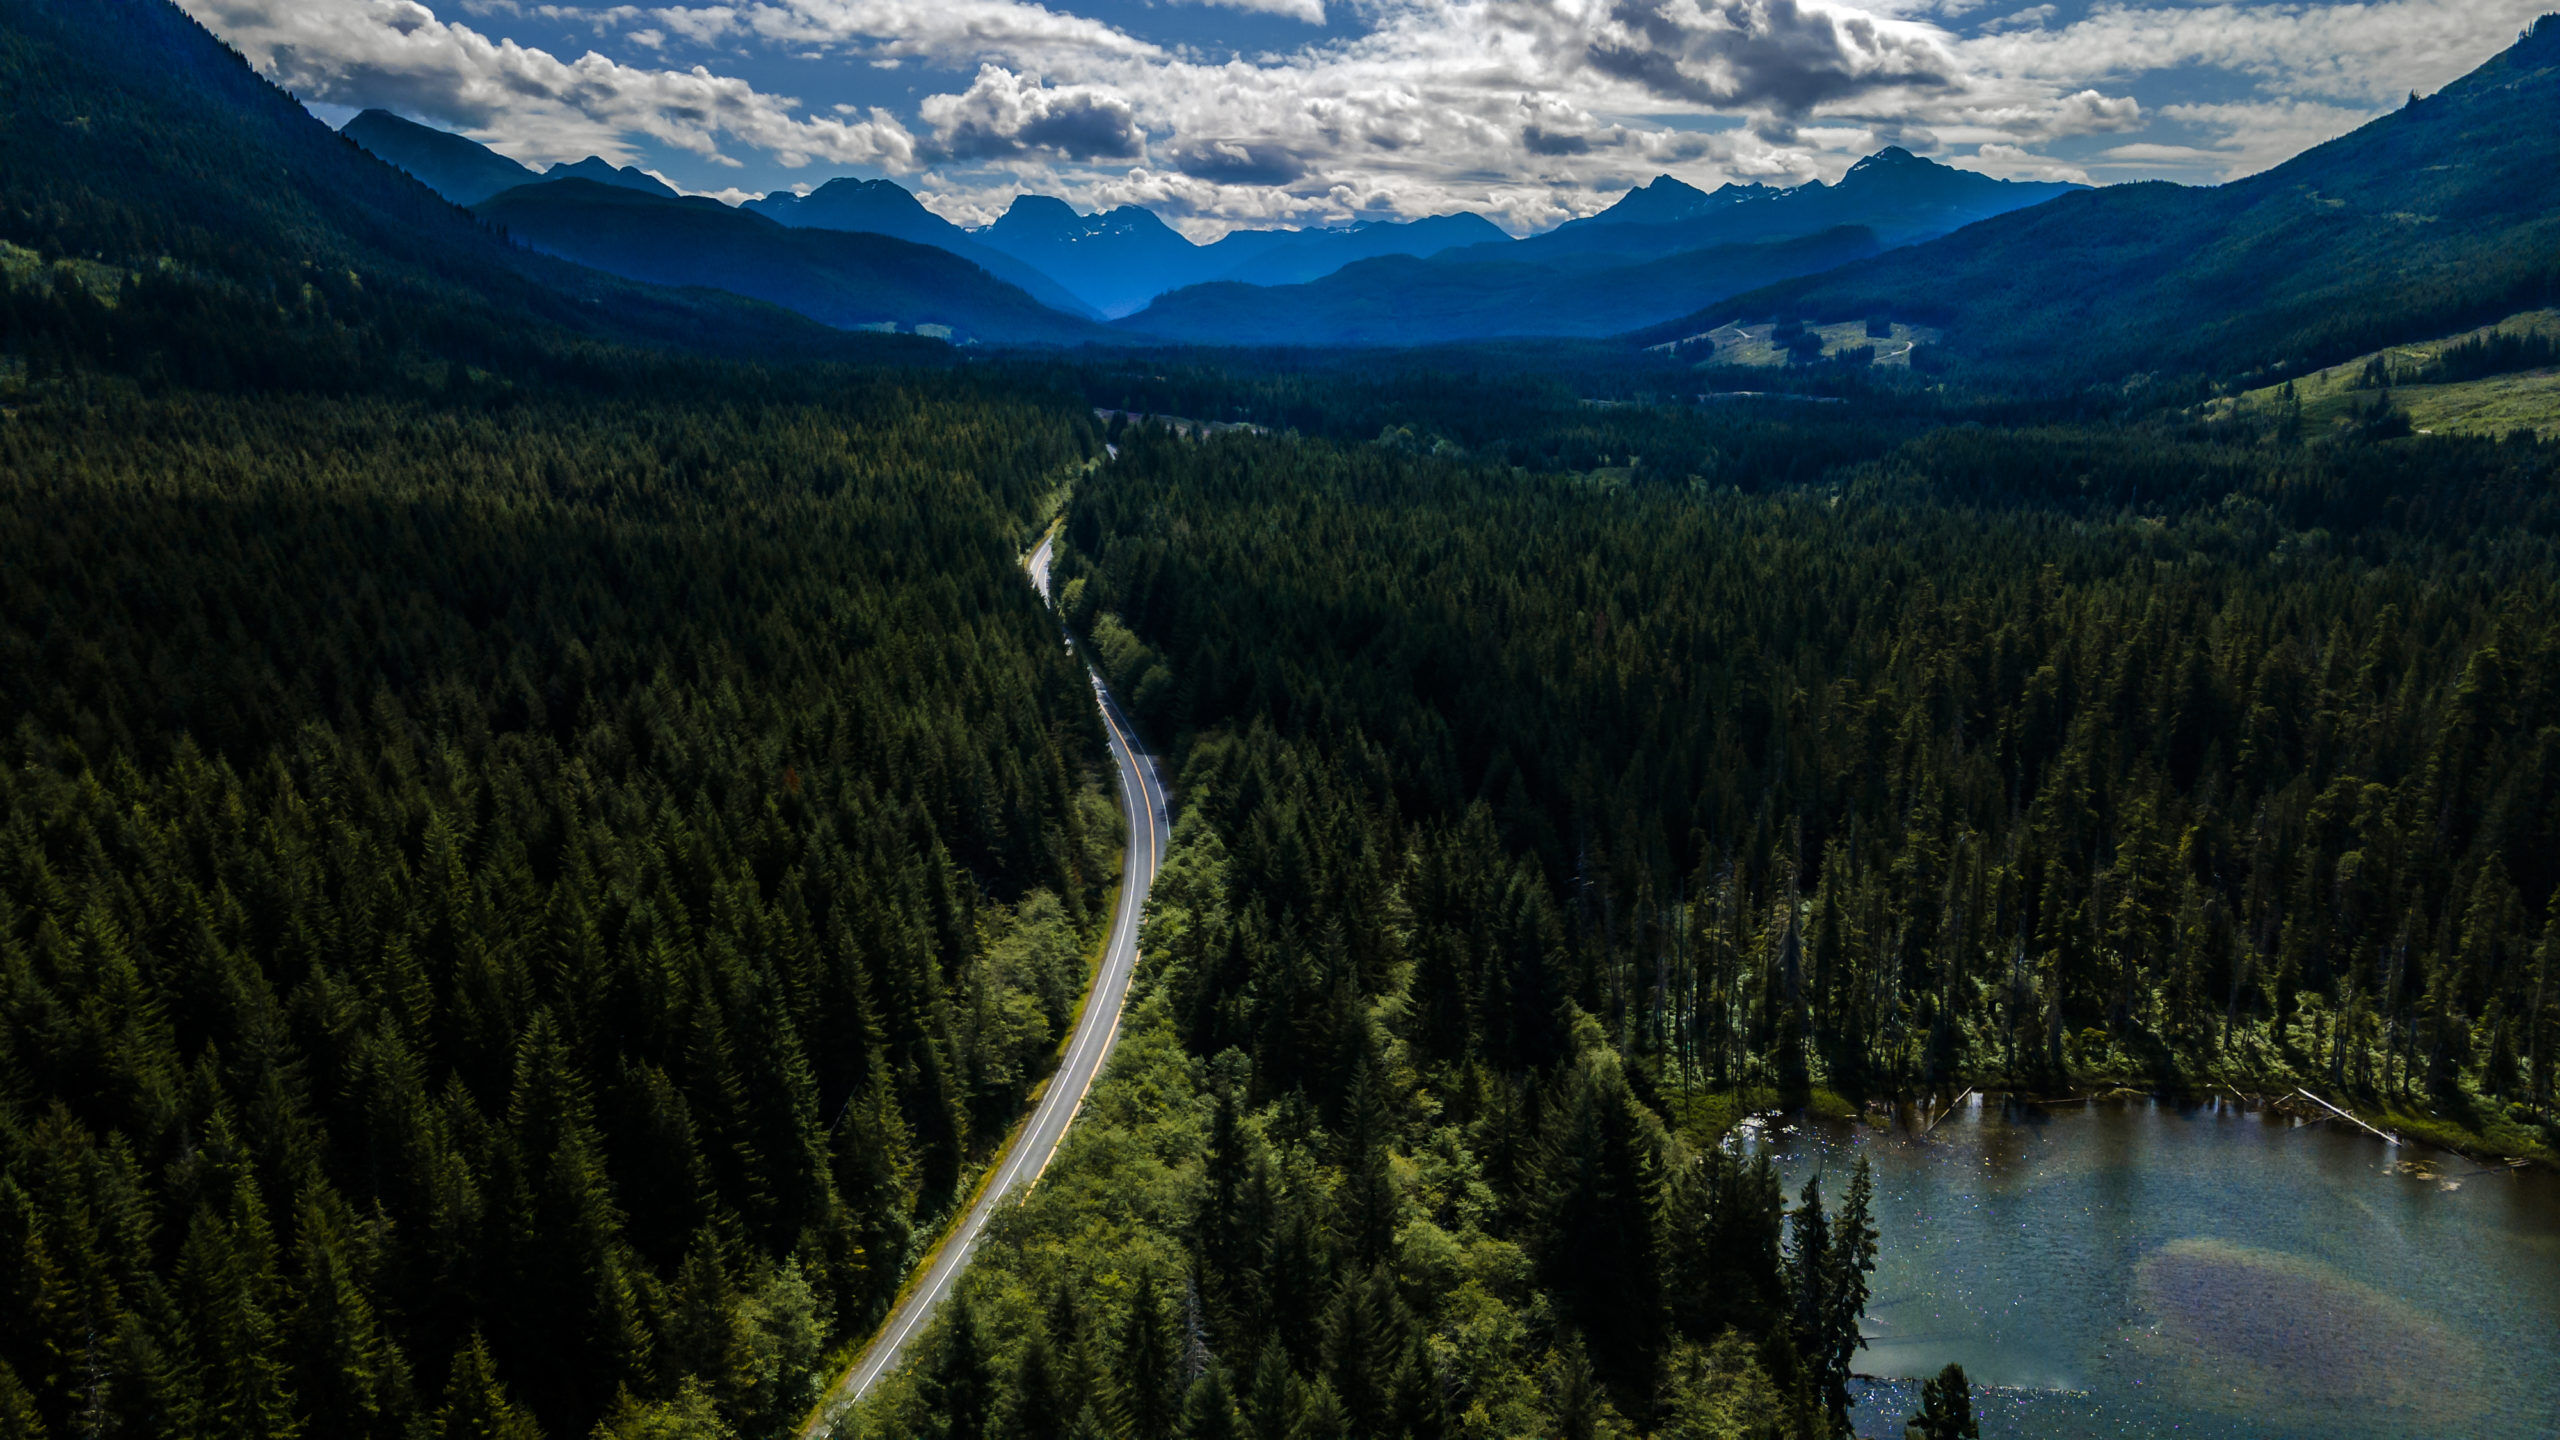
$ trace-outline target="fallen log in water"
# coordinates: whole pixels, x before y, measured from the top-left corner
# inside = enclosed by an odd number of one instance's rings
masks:
[[[2348,1112],[2305,1090],[2298,1087],[2296,1093],[2329,1111],[2334,1116],[2344,1119],[2394,1146],[2402,1145],[2400,1138],[2377,1128]]]
[[[1973,1086],[1961,1094],[1924,1127],[1920,1133],[1924,1136],[1932,1131],[1968,1097],[1975,1093]]]

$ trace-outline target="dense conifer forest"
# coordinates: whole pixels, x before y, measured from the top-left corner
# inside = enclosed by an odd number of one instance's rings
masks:
[[[1646,485],[1633,469],[1542,476],[1402,453],[1228,437],[1200,446],[1140,433],[1071,514],[1070,613],[1092,629],[1142,717],[1167,733],[1231,732],[1375,754],[1358,792],[1380,820],[1364,844],[1419,897],[1441,883],[1474,897],[1521,885],[1546,941],[1524,949],[1488,933],[1431,957],[1412,1039],[1445,1062],[1553,1056],[1554,1035],[1498,1023],[1507,993],[1568,995],[1665,1085],[1759,1083],[1871,1093],[1984,1076],[2037,1085],[2090,1069],[2179,1079],[2297,1068],[2366,1094],[2548,1111],[2560,802],[2560,615],[2552,585],[2554,451],[2535,442],[2322,437],[2158,421],[2103,430],[1938,428],[1810,486]],[[1272,992],[1240,951],[1220,992]],[[1203,1041],[1240,1042],[1246,1032],[1203,1016]]]
[[[1860,1176],[1795,1196],[1715,1142],[1744,1107],[1785,1102],[1829,1110],[1978,1083],[2051,1094],[2091,1085],[2306,1084],[2470,1144],[2548,1152],[2560,1017],[2560,593],[2560,452],[2532,441],[2431,440],[2379,422],[2308,438],[2283,423],[1958,424],[1889,398],[1857,409],[1555,406],[1511,382],[1415,388],[1405,424],[1360,444],[1115,424],[1119,460],[1078,490],[1065,531],[1061,603],[1143,725],[1172,741],[1184,819],[1152,912],[1145,998],[1114,1074],[1047,1184],[1007,1223],[920,1373],[871,1409],[869,1434],[1358,1437],[1836,1434],[1875,1237]],[[1197,413],[1246,413],[1310,382],[1199,376]],[[1811,481],[1749,456],[1809,456]]]
[[[2541,339],[2480,340],[2372,378],[2335,424],[2215,409],[2210,371],[2017,396],[1947,360],[1721,372],[1627,345],[1534,343],[1393,355],[1008,354],[842,336],[736,299],[635,287],[534,257],[343,143],[158,0],[105,0],[91,45],[65,0],[0,4],[0,1438],[172,1435],[271,1440],[780,1440],[871,1335],[1055,1060],[1084,991],[1122,857],[1087,658],[1154,742],[1179,816],[1114,1059],[1041,1183],[999,1218],[910,1361],[842,1421],[871,1440],[1829,1440],[1844,1434],[1881,1232],[1862,1164],[1793,1188],[1727,1134],[1746,1110],[1831,1114],[1962,1088],[2304,1086],[2459,1145],[2549,1157],[2560,1137],[2560,445],[2413,434],[2389,387],[2542,365]],[[1022,581],[1019,553],[1063,507],[1055,614]],[[1923,1397],[1930,1434],[1964,1430],[1971,1400],[1952,1366]]]
[[[1013,565],[1027,523],[1094,442],[1074,412],[883,375],[773,384],[735,374],[692,404],[569,394],[485,406],[384,398],[320,402],[141,394],[112,381],[42,387],[0,421],[0,745],[0,1434],[23,1435],[505,1436],[655,1433],[685,1414],[736,1434],[779,1435],[807,1409],[827,1350],[880,1316],[918,1245],[1047,1068],[1079,992],[1117,841],[1087,687]]]

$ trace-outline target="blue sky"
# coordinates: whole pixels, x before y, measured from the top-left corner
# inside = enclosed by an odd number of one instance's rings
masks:
[[[1591,211],[1658,173],[1693,182],[1828,180],[1885,143],[2003,177],[2216,182],[2260,170],[2459,76],[2502,48],[2552,0],[2384,0],[2331,4],[2099,4],[2081,0],[1018,0],[681,0],[660,4],[566,4],[516,0],[179,0],[266,72],[334,120],[375,105],[476,137],[535,165],[597,153],[654,171],[683,189],[735,199],[848,174],[896,179],[963,224],[983,222],[1023,190],[1063,195],[1083,207],[1145,204],[1202,240],[1228,229],[1475,210],[1520,233]]]

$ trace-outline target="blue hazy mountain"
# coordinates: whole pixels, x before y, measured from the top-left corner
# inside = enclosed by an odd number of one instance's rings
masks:
[[[1342,227],[1270,231],[1235,231],[1203,249],[1210,268],[1209,278],[1263,286],[1300,284],[1321,278],[1357,261],[1388,256],[1428,256],[1465,246],[1509,244],[1510,237],[1483,216],[1463,212],[1402,222],[1364,222]]]
[[[839,177],[804,196],[782,190],[745,203],[741,208],[790,227],[882,234],[915,243],[934,246],[965,258],[1052,308],[1089,319],[1100,319],[1102,313],[1034,266],[972,238],[965,230],[927,209],[908,191],[891,181]]]
[[[1852,225],[1868,229],[1888,248],[1945,235],[1986,218],[2038,205],[2086,187],[2059,182],[2010,182],[1934,162],[1890,146],[1857,162],[1835,186],[1816,181],[1795,188],[1735,183],[1704,192],[1666,175],[1629,193],[1608,209],[1520,242],[1517,258],[1535,260],[1596,255],[1628,260],[1657,257],[1721,245],[1777,240]]]
[[[1634,329],[1776,281],[1815,273],[1990,216],[2036,205],[2083,187],[2009,182],[1948,167],[1892,147],[1857,162],[1837,185],[1728,185],[1708,193],[1666,175],[1631,192],[1607,210],[1530,239],[1440,249],[1426,260],[1352,265],[1311,283],[1262,289],[1216,284],[1168,293],[1122,327],[1200,343],[1315,345],[1425,343],[1531,335],[1594,336]]]
[[[678,192],[658,179],[634,167],[617,167],[600,157],[592,155],[574,163],[556,163],[543,172],[543,180],[581,179],[664,198],[677,198]]]
[[[2560,209],[2551,180],[2560,167],[2560,17],[2546,17],[2513,47],[2442,90],[2258,175],[2211,188],[2148,182],[2075,194],[1819,277],[1788,283],[1735,302],[1759,314],[1838,319],[1877,314],[1944,327],[1946,353],[1995,379],[2039,385],[2109,382],[2139,372],[2290,375],[2396,343],[2429,337],[2551,303],[2560,279]],[[1651,337],[1670,338],[1718,317],[1702,314],[1660,327]]]
[[[579,179],[674,199],[679,192],[635,167],[617,167],[597,155],[572,163],[556,163],[539,173],[475,140],[414,122],[380,109],[368,109],[347,122],[340,132],[378,158],[402,170],[458,205],[473,206],[504,190],[537,181]]]
[[[1514,251],[1485,246],[1434,258],[1393,256],[1361,261],[1310,283],[1271,289],[1221,281],[1174,291],[1116,327],[1153,338],[1194,344],[1304,347],[1421,345],[1523,336],[1594,337],[1611,335],[1791,276],[1823,271],[1877,252],[1876,237],[1862,228],[1844,227],[1814,236],[1716,248],[1607,268],[1542,265],[1509,258]]]
[[[1069,338],[1044,318],[1024,316],[1012,299],[985,288],[987,276],[1074,320],[1097,320],[1099,314],[1029,266],[973,241],[892,183],[839,180],[804,198],[782,191],[744,206],[762,224],[880,234],[938,248],[968,263],[927,275],[910,257],[825,246],[801,247],[771,275],[751,282],[733,252],[769,248],[770,236],[700,218],[702,205],[726,211],[716,200],[688,199],[646,172],[594,158],[554,165],[540,175],[478,142],[371,109],[350,121],[342,133],[455,202],[486,211],[535,248],[632,278],[717,288],[764,299],[836,325],[943,325],[974,339],[1047,340]],[[682,204],[676,211],[605,205],[579,191],[547,191],[538,198],[492,206],[500,195],[523,186],[545,187],[567,180]],[[868,305],[852,291],[864,278],[883,287]],[[654,223],[670,227],[654,248],[637,231]],[[917,286],[947,282],[948,292],[929,301]]]
[[[373,155],[403,171],[454,203],[469,206],[503,190],[538,179],[533,170],[471,139],[410,121],[382,109],[367,109],[346,123],[340,132]]]
[[[958,255],[882,234],[791,227],[708,198],[663,196],[577,177],[517,187],[483,201],[474,212],[535,249],[621,276],[660,285],[705,287],[763,300],[839,328],[937,327],[961,341],[1052,344],[1110,340],[1113,333],[1082,318],[1059,313]]]
[[[1132,205],[1087,215],[1055,196],[1019,195],[1002,217],[973,236],[1043,271],[1110,317],[1131,314],[1160,295],[1188,285],[1221,280],[1261,286],[1287,285],[1324,276],[1360,260],[1393,255],[1427,255],[1481,243],[1509,243],[1502,231],[1483,217],[1465,214],[1324,229],[1236,231],[1207,246],[1195,244],[1150,211]]]
[[[1127,315],[1167,288],[1199,278],[1200,249],[1150,211],[1131,205],[1086,216],[1056,197],[1025,194],[1017,197],[999,220],[973,233],[974,238],[1043,272],[1107,316]]]

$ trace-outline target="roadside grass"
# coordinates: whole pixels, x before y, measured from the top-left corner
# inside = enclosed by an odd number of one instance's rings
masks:
[[[1031,1124],[1082,1024],[1105,960],[1113,927],[1119,886],[1116,878],[1106,892],[1108,906],[1083,946],[1083,986],[1045,1069],[1026,1090],[1021,1108],[1000,1141],[963,1174],[953,1204],[918,1218],[918,1233],[932,1237],[919,1245],[903,1280],[876,1324],[844,1336],[826,1352],[819,1368],[826,1379],[818,1400],[794,1434],[809,1437],[843,1423],[864,1401],[839,1394],[847,1373],[862,1363],[955,1237]],[[1098,804],[1101,818],[1114,827],[1109,833],[1125,836],[1127,830],[1116,802],[1097,785],[1088,784],[1078,800],[1090,809]],[[1116,877],[1125,874],[1126,844],[1111,845],[1108,872]],[[890,1383],[890,1374],[876,1380],[874,1391]]]

